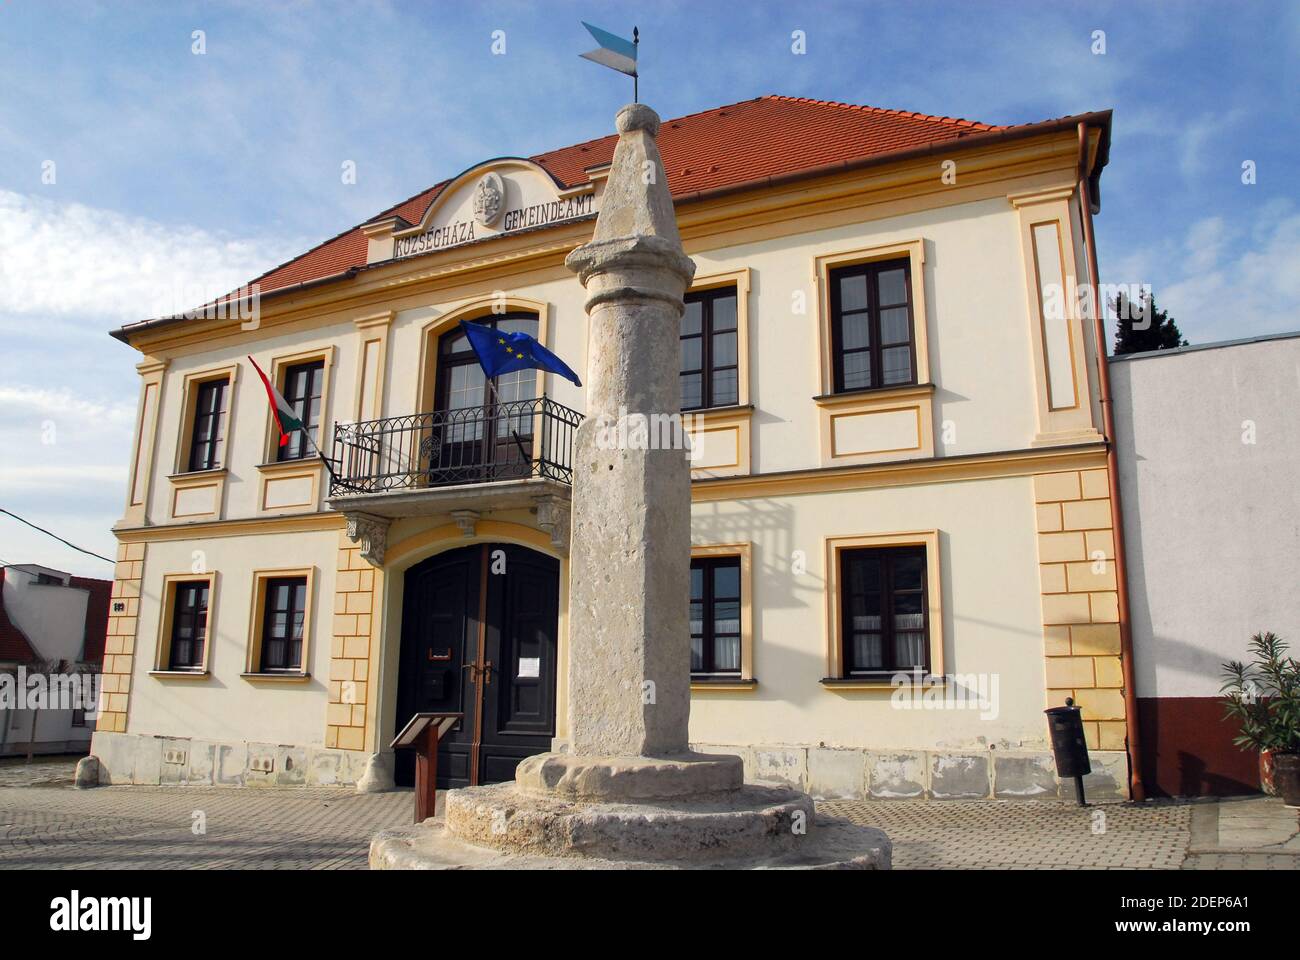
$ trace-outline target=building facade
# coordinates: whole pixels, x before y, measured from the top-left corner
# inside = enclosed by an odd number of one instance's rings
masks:
[[[96,720],[97,684],[102,662],[112,586],[111,581],[80,577],[35,564],[14,564],[0,568],[0,756],[70,753],[87,754]]]
[[[750,777],[788,780],[825,796],[1034,797],[1058,792],[1042,710],[1072,696],[1081,707],[1095,771],[1090,793],[1127,793],[1126,698],[1099,350],[1088,306],[1071,295],[1088,277],[1086,225],[1109,149],[1108,112],[1012,127],[816,101],[766,97],[663,122],[659,138],[685,248],[698,267],[681,326],[682,400],[692,438],[692,742],[744,755]],[[416,709],[464,711],[439,768],[451,786],[509,778],[518,759],[565,741],[569,498],[572,440],[585,404],[580,387],[531,370],[486,383],[457,329],[461,319],[531,333],[581,373],[587,367],[584,293],[563,258],[592,235],[614,136],[529,158],[496,159],[473,167],[257,279],[256,294],[195,315],[143,321],[114,332],[141,352],[139,416],[113,595],[103,712],[93,749],[113,782],[289,783],[357,781]],[[281,447],[251,356],[314,432],[329,465],[298,438]]]
[[[1300,554],[1300,500],[1293,481],[1300,468],[1300,429],[1295,418],[1300,335],[1293,334],[1120,356],[1112,359],[1120,471],[1133,606],[1135,665],[1143,741],[1144,780],[1152,790],[1166,795],[1237,794],[1259,790],[1257,756],[1232,744],[1238,726],[1224,721],[1222,664],[1230,660],[1247,661],[1250,636],[1271,631],[1295,646],[1300,634],[1300,599],[1295,588],[1295,560]]]

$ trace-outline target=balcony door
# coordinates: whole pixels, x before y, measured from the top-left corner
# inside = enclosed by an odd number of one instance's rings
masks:
[[[465,335],[458,329],[444,334],[439,340],[434,419],[429,454],[429,478],[431,485],[498,480],[526,476],[531,472],[533,413],[525,402],[536,398],[537,371],[529,369],[503,374],[494,379],[495,397]],[[516,312],[479,318],[473,322],[504,332],[523,332],[536,338],[538,331],[537,314]]]
[[[521,759],[549,750],[555,731],[559,562],[553,558],[516,545],[478,544],[439,554],[410,569],[405,576],[396,724],[399,730],[415,712],[462,712],[465,718],[439,742],[438,787],[449,788],[510,780]],[[413,784],[414,760],[411,750],[396,753],[396,778],[399,785]]]

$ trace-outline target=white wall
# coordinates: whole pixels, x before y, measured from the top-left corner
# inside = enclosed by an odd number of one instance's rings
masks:
[[[287,535],[262,535],[151,543],[140,605],[130,704],[130,733],[137,734],[178,735],[217,740],[260,740],[299,745],[323,745],[338,535],[336,529]],[[316,566],[308,653],[305,664],[311,678],[305,683],[256,683],[243,679],[250,630],[254,569],[307,567]],[[190,572],[196,551],[202,551],[206,568],[217,572],[216,594],[210,599],[208,664],[210,677],[198,678],[150,677],[156,654],[162,608],[161,590],[164,575]]]
[[[1023,748],[1043,747],[1046,698],[1033,499],[1029,477],[898,487],[694,505],[692,513],[692,544],[754,542],[754,671],[759,687],[746,693],[694,692],[689,732],[693,742],[734,744],[823,742],[828,746],[913,749],[975,749],[989,744]],[[981,719],[979,710],[899,710],[890,703],[891,690],[840,692],[822,685],[827,660],[825,538],[926,530],[939,529],[946,673],[997,675],[998,716]],[[801,576],[790,572],[794,551],[802,551],[808,567]]]
[[[1270,630],[1288,639],[1300,653],[1300,589],[1297,585],[1300,531],[1300,334],[1286,337],[1112,358],[1111,366],[1129,574],[1138,693],[1144,697],[1205,697],[1219,694],[1219,664],[1228,659],[1244,659],[1251,634]]]

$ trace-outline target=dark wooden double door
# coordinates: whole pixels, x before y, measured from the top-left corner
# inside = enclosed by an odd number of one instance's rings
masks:
[[[483,543],[439,554],[408,570],[405,579],[396,726],[399,730],[416,711],[461,712],[466,716],[441,741],[438,764],[438,785],[441,789],[510,780],[520,760],[550,749],[555,726],[559,568],[557,560],[519,546]],[[396,780],[401,786],[414,784],[414,755],[409,749],[396,754]]]

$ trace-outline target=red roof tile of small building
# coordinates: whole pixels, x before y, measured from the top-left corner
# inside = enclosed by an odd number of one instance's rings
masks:
[[[89,590],[85,622],[84,647],[82,658],[83,662],[102,663],[104,654],[111,599],[112,581],[72,576],[70,580],[70,586]]]

